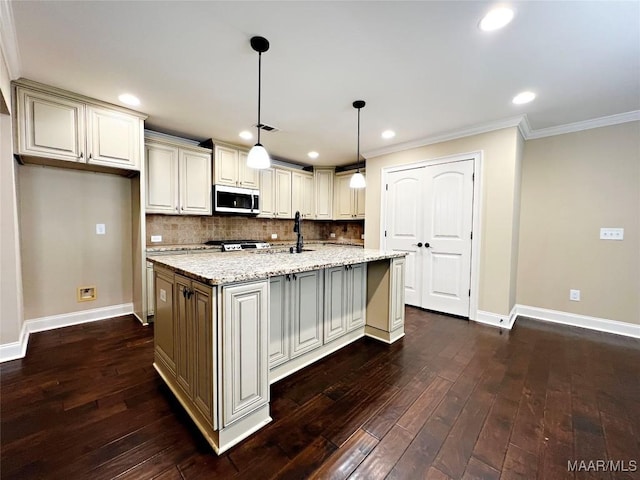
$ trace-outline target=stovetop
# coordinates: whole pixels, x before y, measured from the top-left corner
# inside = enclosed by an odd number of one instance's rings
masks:
[[[210,240],[204,243],[207,245],[220,245],[223,252],[230,251],[236,251],[248,249],[263,249],[270,248],[270,244],[259,240]]]

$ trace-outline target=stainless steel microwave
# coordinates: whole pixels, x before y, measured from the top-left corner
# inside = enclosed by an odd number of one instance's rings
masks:
[[[213,212],[217,213],[247,215],[258,215],[260,212],[259,190],[221,185],[213,185]]]

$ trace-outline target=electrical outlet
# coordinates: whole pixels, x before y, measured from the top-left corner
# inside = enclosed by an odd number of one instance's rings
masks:
[[[335,238],[336,236],[336,234],[334,233],[330,233],[330,238]]]
[[[623,240],[624,236],[624,228],[600,228],[600,239],[605,240]]]
[[[361,234],[361,239],[364,240],[365,239],[365,235],[363,234]]]
[[[97,296],[97,290],[95,286],[81,286],[77,288],[77,302],[91,301],[96,300]]]
[[[570,292],[569,299],[572,301],[580,301],[581,299],[580,294],[581,296],[581,294],[580,290],[571,289]]]
[[[154,243],[162,242],[162,236],[160,235],[152,235],[151,238],[151,242]]]
[[[271,235],[271,239],[274,240],[278,238],[278,237],[277,233],[272,233]]]
[[[106,233],[106,225],[104,224],[96,224],[96,234],[99,235],[105,235]]]

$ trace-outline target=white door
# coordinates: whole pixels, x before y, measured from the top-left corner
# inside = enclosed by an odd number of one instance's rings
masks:
[[[471,266],[471,243],[473,196],[473,160],[465,160],[387,173],[386,249],[406,252],[405,302],[410,305],[456,315],[469,316],[469,293]]]
[[[425,182],[423,254],[424,258],[422,307],[429,309],[469,317],[471,257],[471,243],[473,196],[473,160],[461,161],[425,167]]]
[[[422,269],[420,264],[422,259],[422,249],[416,245],[423,240],[423,181],[425,167],[387,173],[386,194],[386,225],[385,230],[387,250],[406,252],[405,300],[407,304],[415,306],[422,306]]]

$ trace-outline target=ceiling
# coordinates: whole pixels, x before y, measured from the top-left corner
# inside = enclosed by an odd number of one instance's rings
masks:
[[[357,114],[351,103],[360,98],[368,103],[361,113],[361,151],[372,154],[389,146],[450,133],[526,114],[532,130],[541,129],[640,109],[640,1],[592,1],[512,2],[516,18],[504,29],[489,33],[479,30],[478,21],[496,3],[444,1],[264,2],[56,1],[10,1],[18,51],[20,76],[117,104],[120,93],[130,92],[142,99],[139,109],[149,115],[146,127],[199,140],[211,138],[249,147],[255,140],[240,140],[238,133],[256,124],[258,55],[249,47],[250,36],[263,35],[272,45],[262,58],[262,121],[281,130],[262,134],[262,142],[272,155],[292,162],[319,165],[342,165],[355,163]],[[511,103],[514,94],[530,89],[538,95],[533,103],[517,106]],[[391,141],[380,138],[386,128],[398,132]],[[306,157],[311,149],[321,153],[316,161]]]

